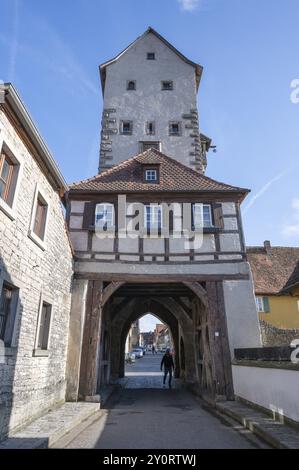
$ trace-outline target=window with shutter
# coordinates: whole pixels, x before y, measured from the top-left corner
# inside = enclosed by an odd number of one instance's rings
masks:
[[[10,206],[12,206],[13,199],[17,174],[18,167],[6,153],[2,152],[0,156],[0,198],[6,202]]]
[[[222,204],[220,203],[214,203],[213,206],[213,211],[214,221],[215,227],[222,229],[224,228],[223,214],[222,209]]]

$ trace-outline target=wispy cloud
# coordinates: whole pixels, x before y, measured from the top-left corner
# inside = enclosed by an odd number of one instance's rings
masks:
[[[199,7],[202,2],[202,0],[178,0],[178,2],[180,5],[182,9],[182,10],[191,12],[195,10]]]
[[[33,17],[30,22],[34,30],[35,36],[41,39],[34,44],[29,44],[24,41],[20,42],[18,39],[19,20],[18,5],[19,0],[15,0],[14,30],[13,39],[13,44],[11,44],[11,38],[0,32],[0,41],[8,47],[11,46],[10,66],[9,71],[8,81],[14,81],[15,77],[16,55],[18,54],[46,69],[51,76],[61,81],[61,83],[70,93],[75,94],[79,93],[86,94],[87,91],[99,97],[99,90],[95,83],[89,78],[86,72],[80,63],[76,58],[73,51],[68,45],[46,20],[40,17]]]
[[[285,225],[285,226],[282,231],[283,235],[287,237],[298,236],[299,238],[299,198],[295,198],[292,202],[293,214],[293,218],[294,222],[290,224]]]
[[[14,0],[13,7],[13,16],[12,33],[11,42],[10,57],[9,70],[10,80],[13,81],[15,80],[15,75],[17,55],[18,51],[19,41],[19,0]]]
[[[267,182],[251,199],[246,207],[245,208],[244,207],[243,214],[247,212],[256,202],[272,185],[286,175],[290,171],[289,169],[285,171],[280,173]]]

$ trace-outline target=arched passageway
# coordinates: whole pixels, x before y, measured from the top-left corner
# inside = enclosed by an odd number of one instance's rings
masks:
[[[175,376],[182,378],[184,382],[198,389],[200,393],[208,393],[214,396],[219,394],[228,398],[233,396],[226,325],[218,309],[219,303],[218,298],[209,298],[206,286],[196,282],[186,283],[167,282],[135,283],[114,282],[98,284],[96,280],[89,294],[93,301],[91,312],[85,322],[80,377],[79,396],[84,399],[99,392],[100,388],[110,383],[115,383],[124,376],[124,359],[126,338],[132,323],[150,311],[169,327],[173,338],[175,353]],[[218,291],[213,290],[214,297]]]

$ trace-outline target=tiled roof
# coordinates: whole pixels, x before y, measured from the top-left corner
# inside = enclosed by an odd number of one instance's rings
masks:
[[[267,249],[263,247],[247,247],[247,257],[250,264],[253,276],[255,293],[258,294],[279,294],[289,279],[295,267],[299,260],[299,247],[270,247]]]
[[[282,292],[288,292],[294,287],[299,287],[299,259],[292,273],[282,290]]]
[[[86,180],[76,183],[70,185],[70,191],[107,192],[176,192],[221,191],[246,194],[249,190],[222,183],[205,176],[154,149],[149,149],[142,153],[125,161],[114,167]],[[159,165],[159,183],[148,183],[143,181],[143,165],[149,165],[154,164]]]

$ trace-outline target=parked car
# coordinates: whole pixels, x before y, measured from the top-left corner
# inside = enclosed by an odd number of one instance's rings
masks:
[[[143,352],[142,349],[138,348],[134,348],[132,351],[135,355],[137,359],[141,358],[143,356]]]

